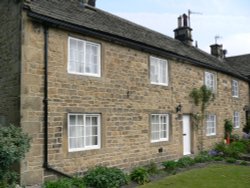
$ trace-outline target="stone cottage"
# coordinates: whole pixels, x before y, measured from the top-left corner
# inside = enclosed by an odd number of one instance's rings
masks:
[[[216,44],[211,46],[213,56],[204,52],[192,45],[192,30],[189,25],[188,18],[185,14],[178,18],[178,26],[175,30],[175,39],[171,38],[108,13],[95,7],[95,1],[66,0],[0,0],[0,7],[0,92],[0,124],[14,123],[32,136],[31,148],[20,165],[20,180],[22,185],[41,183],[46,179],[58,175],[68,176],[83,172],[96,165],[114,166],[124,169],[130,169],[135,166],[147,164],[151,161],[158,162],[177,158],[198,152],[197,133],[192,122],[192,115],[196,109],[192,100],[189,95],[192,90],[205,85],[212,90],[214,98],[207,108],[202,137],[204,144],[204,149],[211,147],[215,142],[222,141],[224,136],[224,119],[232,119],[234,123],[234,132],[240,134],[246,119],[245,107],[249,105],[249,89],[247,76],[233,69],[224,57],[223,51],[220,45]]]

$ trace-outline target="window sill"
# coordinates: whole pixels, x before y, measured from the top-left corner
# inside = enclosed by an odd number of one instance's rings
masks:
[[[171,141],[169,140],[164,140],[164,141],[150,142],[150,146],[155,147],[157,147],[171,144]]]
[[[89,74],[83,73],[73,72],[69,72],[68,70],[68,74],[75,75],[84,76],[91,77],[95,77],[99,78],[102,76],[99,74]]]
[[[205,135],[209,138],[217,137],[216,136],[216,134],[213,134],[209,135]]]

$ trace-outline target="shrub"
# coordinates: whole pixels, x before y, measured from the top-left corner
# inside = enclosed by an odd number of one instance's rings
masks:
[[[246,148],[245,153],[250,153],[250,140],[247,140],[243,139],[239,141],[245,145],[245,150]]]
[[[220,156],[217,156],[213,157],[213,160],[216,161],[223,161],[224,159],[224,158]]]
[[[236,159],[231,157],[229,157],[224,160],[228,163],[235,163],[236,161]]]
[[[174,171],[177,167],[177,162],[173,161],[166,161],[161,164],[164,166],[165,170],[170,171]]]
[[[209,153],[205,152],[203,152],[201,153],[196,156],[195,155],[194,162],[197,163],[204,163],[212,160],[212,156],[210,152]]]
[[[149,163],[151,164],[145,166],[146,169],[149,174],[157,174],[159,171],[157,167],[157,164],[153,162]]]
[[[226,134],[229,134],[230,137],[233,129],[233,124],[231,120],[225,119],[224,122],[225,137],[225,139],[228,135]]]
[[[226,147],[227,145],[223,142],[218,142],[220,143],[216,143],[214,147],[214,150],[221,154],[222,155],[224,155],[226,151]]]
[[[128,183],[128,176],[121,170],[117,168],[111,168],[100,166],[97,167],[92,169],[87,172],[83,179],[84,179],[85,184],[88,186],[98,188],[117,188]]]
[[[193,165],[195,162],[192,158],[188,157],[182,157],[184,158],[180,158],[177,162],[177,167],[183,168]]]
[[[83,180],[79,178],[69,179],[64,178],[62,179],[57,179],[59,180],[45,182],[44,186],[42,187],[47,188],[85,188],[85,186]]]
[[[232,142],[239,141],[240,140],[240,136],[238,134],[235,134],[231,135],[230,139]]]
[[[149,178],[149,174],[147,170],[148,169],[146,169],[143,167],[139,167],[135,168],[131,173],[130,176],[132,181],[134,181],[138,183],[139,184],[144,184],[150,181]]]
[[[239,141],[238,142],[234,142],[227,146],[225,153],[225,156],[229,157],[238,158],[239,158],[240,154],[242,153],[246,153],[247,149],[245,144],[243,142]]]
[[[17,177],[17,173],[13,171],[11,167],[18,162],[23,158],[24,158],[26,152],[29,150],[30,146],[30,139],[27,134],[23,133],[21,129],[13,125],[9,125],[7,126],[0,126],[0,179],[0,185],[12,184],[16,181]]]

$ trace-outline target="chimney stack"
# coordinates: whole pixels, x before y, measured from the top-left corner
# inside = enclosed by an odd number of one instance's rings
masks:
[[[88,4],[91,6],[95,7],[96,3],[96,0],[88,0]]]
[[[96,3],[96,0],[80,0],[80,4],[83,5],[85,4],[95,7]]]
[[[216,57],[221,60],[225,58],[227,51],[228,50],[223,50],[223,45],[215,44],[211,45],[210,44],[211,51],[211,55],[215,56]]]
[[[191,34],[192,29],[190,27],[190,18],[185,14],[184,14],[178,17],[178,28],[174,30],[175,35],[175,39],[176,39],[188,45],[192,46],[193,39],[192,38],[192,32]]]

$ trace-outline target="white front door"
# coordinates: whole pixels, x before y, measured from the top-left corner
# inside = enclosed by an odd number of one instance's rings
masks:
[[[183,115],[183,155],[187,155],[191,154],[191,135],[190,120],[190,116],[188,115]]]

